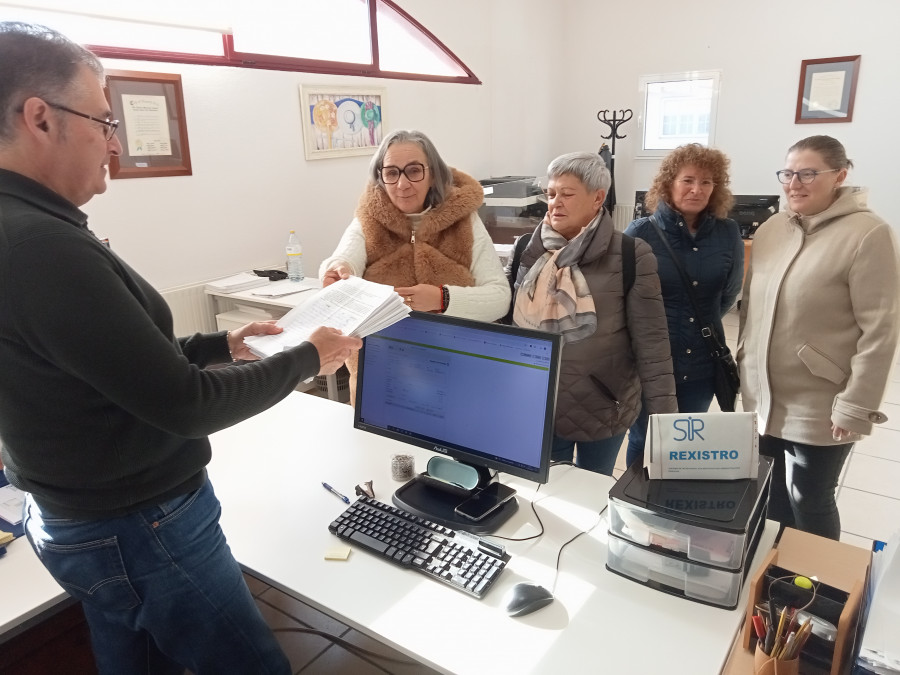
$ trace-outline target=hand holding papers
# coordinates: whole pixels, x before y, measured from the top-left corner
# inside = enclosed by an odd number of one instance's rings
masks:
[[[351,277],[336,282],[318,292],[311,298],[282,317],[276,324],[284,329],[280,334],[244,338],[245,342],[254,354],[262,359],[303,343],[318,326],[326,326],[337,329],[348,335],[361,338],[385,328],[408,315],[410,311],[392,287],[367,281],[357,277]]]

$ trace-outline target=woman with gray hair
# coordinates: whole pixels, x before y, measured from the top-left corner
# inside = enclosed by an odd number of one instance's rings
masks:
[[[577,444],[577,466],[610,476],[626,432],[637,417],[643,394],[650,413],[677,413],[667,325],[663,307],[655,258],[647,242],[627,237],[613,227],[612,217],[603,207],[611,177],[599,155],[579,151],[558,157],[548,166],[548,213],[522,254],[517,277],[513,322],[517,325],[561,333],[564,339],[556,415],[553,461],[571,461]]]
[[[319,275],[325,286],[352,275],[393,286],[411,309],[492,322],[506,314],[510,301],[510,289],[492,241],[477,213],[483,201],[483,188],[477,180],[446,165],[429,138],[419,131],[399,129],[385,137],[370,164],[369,182],[360,199],[355,218],[344,233],[334,253],[322,263]],[[348,362],[351,373],[355,373],[355,362]],[[355,387],[355,377],[351,377],[351,394]]]

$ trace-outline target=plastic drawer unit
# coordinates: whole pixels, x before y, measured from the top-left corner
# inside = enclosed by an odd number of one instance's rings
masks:
[[[692,600],[729,609],[736,609],[744,577],[744,571],[732,572],[692,562],[643,548],[612,535],[608,541],[608,554],[607,567],[612,571],[660,591],[683,596]]]
[[[765,520],[771,471],[771,459],[760,456],[757,478],[752,480],[649,480],[639,463],[634,463],[620,478],[609,493],[609,530],[612,535],[643,547],[730,572],[741,571],[749,556],[750,543],[759,523]]]

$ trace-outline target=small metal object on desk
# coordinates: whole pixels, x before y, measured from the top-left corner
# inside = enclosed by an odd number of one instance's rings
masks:
[[[391,475],[393,480],[398,481],[407,481],[413,478],[415,470],[415,465],[414,456],[406,454],[395,454],[391,456]]]
[[[355,494],[358,496],[367,496],[373,499],[375,498],[374,491],[372,485],[373,482],[370,480],[361,485],[356,485],[355,490]]]

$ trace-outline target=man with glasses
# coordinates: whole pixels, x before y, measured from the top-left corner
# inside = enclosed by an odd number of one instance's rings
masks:
[[[0,451],[7,479],[26,493],[24,526],[39,559],[69,594],[82,601],[100,673],[137,673],[291,673],[291,667],[258,610],[218,525],[220,507],[205,473],[211,450],[207,435],[256,414],[286,397],[302,379],[333,372],[362,342],[326,327],[316,330],[309,342],[260,362],[206,371],[205,366],[253,357],[242,341],[248,335],[280,332],[272,323],[254,323],[237,330],[175,339],[168,305],[153,287],[91,233],[80,206],[106,190],[107,163],[122,150],[103,90],[103,67],[94,55],[48,28],[17,23],[0,23],[0,364]]]

